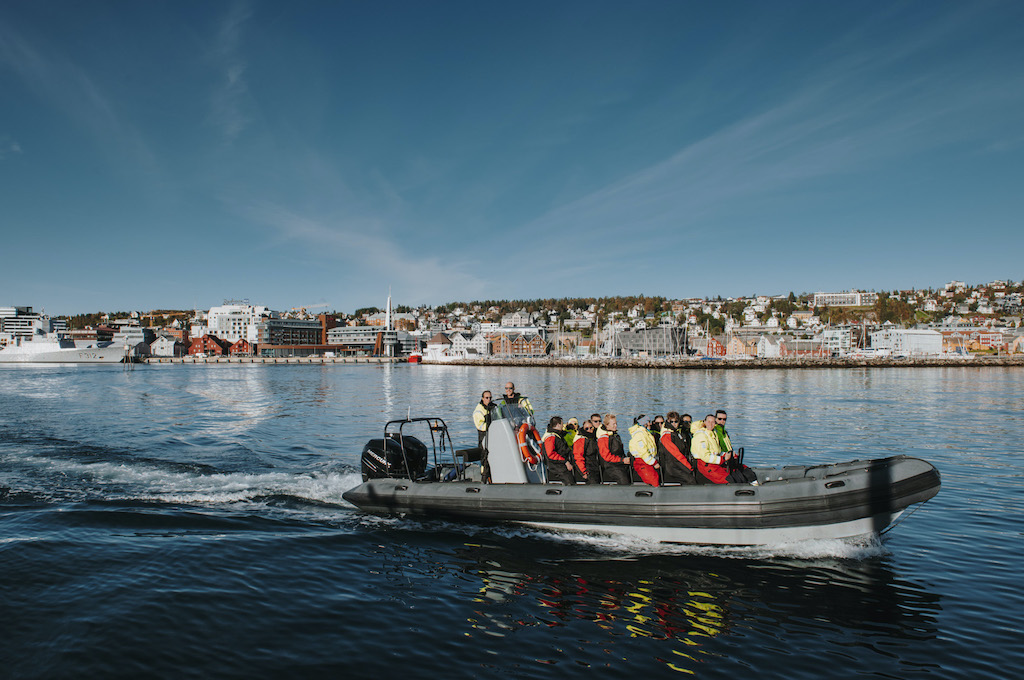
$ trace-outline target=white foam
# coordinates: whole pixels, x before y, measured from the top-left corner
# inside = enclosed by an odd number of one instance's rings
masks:
[[[208,503],[215,504],[243,502],[262,497],[284,495],[326,503],[341,504],[343,492],[359,484],[361,480],[359,473],[347,471],[291,474],[282,472],[258,473],[225,473],[203,474],[196,472],[167,470],[158,466],[145,464],[89,463],[31,457],[22,461],[53,469],[64,477],[79,477],[106,488],[103,495],[105,499],[151,501],[196,504]]]
[[[884,549],[877,537],[863,537],[855,539],[818,539],[761,546],[723,546],[668,544],[633,536],[537,530],[534,536],[588,546],[598,551],[618,553],[624,556],[659,555],[692,555],[748,559],[792,558],[799,559],[861,559],[884,554]]]
[[[527,539],[551,541],[579,546],[590,550],[604,558],[612,557],[629,558],[656,555],[675,555],[719,557],[739,559],[769,560],[775,558],[810,560],[819,559],[845,559],[860,560],[885,554],[886,550],[876,535],[852,539],[817,539],[766,546],[715,546],[668,544],[626,535],[601,534],[539,528],[516,524],[483,525],[441,520],[421,520],[377,517],[368,515],[361,520],[364,525],[414,531],[448,531],[476,538],[489,536],[507,539]]]

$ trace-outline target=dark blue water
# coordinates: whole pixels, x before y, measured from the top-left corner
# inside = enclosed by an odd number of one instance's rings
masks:
[[[140,367],[2,367],[0,378],[0,676],[14,678],[181,677],[630,677],[678,673],[711,678],[967,678],[1015,676],[1024,659],[1024,598],[1020,573],[1024,560],[1024,370],[995,368],[751,371],[657,371],[406,366],[167,366]],[[756,465],[821,463],[906,452],[933,461],[944,475],[942,493],[879,540],[817,542],[769,549],[701,549],[523,529],[384,519],[363,515],[341,500],[341,493],[359,483],[358,454],[387,418],[428,414],[446,417],[463,446],[475,441],[469,414],[483,388],[497,389],[509,378],[531,399],[541,419],[611,411],[627,417],[684,409],[698,418],[717,407],[728,409],[731,436]]]

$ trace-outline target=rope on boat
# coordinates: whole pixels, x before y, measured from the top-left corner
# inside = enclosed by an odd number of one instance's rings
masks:
[[[891,524],[880,532],[879,535],[881,537],[900,524],[925,505],[926,501],[919,504],[908,513],[904,513],[897,521]]]

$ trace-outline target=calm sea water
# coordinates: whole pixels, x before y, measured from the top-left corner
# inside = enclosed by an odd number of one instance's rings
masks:
[[[711,678],[969,678],[1014,676],[1024,662],[1024,539],[1024,370],[991,368],[738,371],[531,369],[426,366],[169,366],[0,367],[0,676],[13,678],[220,677],[591,678],[687,675]],[[616,411],[622,421],[675,409],[700,417],[718,406],[728,410],[731,435],[753,464],[807,464],[907,453],[931,460],[943,473],[943,491],[880,540],[811,543],[767,549],[684,548],[526,529],[384,519],[360,514],[340,494],[359,483],[358,452],[390,417],[440,414],[452,425],[457,445],[476,442],[469,416],[482,388],[498,389],[510,378],[531,398],[540,418]]]

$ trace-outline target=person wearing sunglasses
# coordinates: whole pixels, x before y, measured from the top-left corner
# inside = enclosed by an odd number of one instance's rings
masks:
[[[507,404],[513,404],[518,405],[525,409],[531,415],[535,414],[528,398],[515,391],[514,383],[508,381],[505,385],[505,392],[502,401]]]
[[[733,449],[730,438],[725,428],[727,420],[727,413],[723,410],[717,410],[715,416],[715,425],[714,430],[719,440],[719,443],[722,453],[733,454]]]
[[[658,444],[659,456],[661,463],[664,483],[695,484],[697,480],[694,472],[696,465],[690,453],[690,434],[688,428],[683,430],[679,413],[672,411],[667,414],[665,423],[658,436]]]
[[[590,485],[601,484],[601,478],[598,447],[595,424],[589,419],[582,422],[578,434],[573,443],[573,456],[575,461],[577,476],[583,478],[578,480]]]
[[[715,418],[716,422],[714,430],[723,454],[726,454],[726,465],[730,472],[729,477],[730,482],[744,483],[742,482],[758,485],[756,474],[739,460],[739,456],[735,454],[729,435],[725,428],[727,417],[725,410],[717,410]]]
[[[480,400],[476,406],[473,413],[473,421],[478,433],[478,446],[481,450],[481,461],[480,463],[482,478],[485,482],[489,479],[489,469],[486,444],[486,437],[487,431],[490,425],[495,405],[492,400],[492,396],[490,390],[485,390],[482,394]]]

